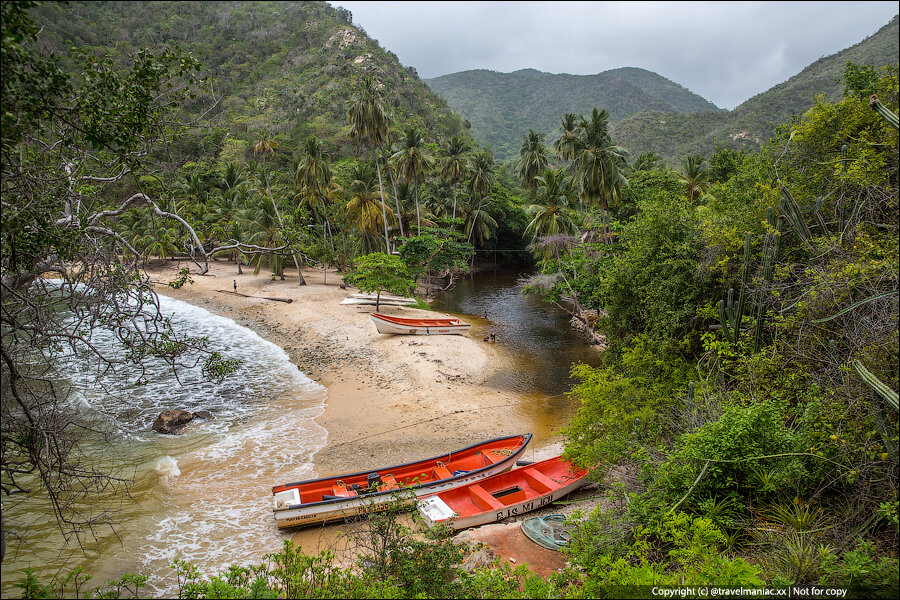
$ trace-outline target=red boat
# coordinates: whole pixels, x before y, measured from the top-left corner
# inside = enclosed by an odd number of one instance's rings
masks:
[[[458,530],[481,525],[520,515],[544,507],[586,484],[587,470],[575,467],[560,457],[549,459],[423,498],[419,502],[419,510],[429,527],[445,523]]]
[[[296,527],[340,521],[394,501],[397,490],[408,490],[417,497],[471,483],[511,469],[522,455],[532,435],[527,434],[492,439],[444,455],[410,463],[331,477],[286,484],[273,487],[275,520],[279,528]]]

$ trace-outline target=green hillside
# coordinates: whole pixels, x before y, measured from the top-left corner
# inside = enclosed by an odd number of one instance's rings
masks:
[[[454,135],[468,136],[461,119],[452,113],[445,102],[422,83],[413,69],[403,67],[395,54],[384,49],[360,28],[353,26],[351,14],[322,2],[75,2],[66,4],[46,3],[32,10],[44,27],[43,37],[48,50],[59,50],[64,56],[70,47],[88,47],[120,56],[142,46],[156,47],[173,40],[204,62],[204,74],[214,82],[210,90],[185,107],[188,118],[198,118],[209,127],[180,141],[178,149],[184,158],[220,158],[226,161],[249,157],[259,130],[266,129],[288,156],[310,134],[324,140],[329,151],[343,156],[351,151],[346,114],[347,104],[361,75],[374,73],[383,85],[397,125],[412,121],[430,133],[429,143]]]
[[[748,100],[731,111],[725,112],[693,114],[679,114],[674,111],[657,111],[634,114],[618,123],[615,128],[615,140],[636,155],[652,151],[662,156],[671,164],[675,164],[688,154],[711,154],[717,145],[737,149],[759,148],[760,143],[771,138],[779,124],[787,122],[792,116],[803,114],[812,107],[820,93],[832,101],[839,99],[843,89],[842,76],[847,63],[878,67],[898,64],[898,41],[900,34],[897,16],[892,21],[858,44],[830,56],[819,59],[788,80]]]
[[[467,71],[426,80],[429,86],[447,100],[452,109],[470,122],[474,136],[482,143],[491,146],[498,160],[505,161],[517,156],[523,136],[531,129],[546,135],[548,141],[556,134],[559,121],[564,113],[588,114],[595,107],[606,108],[613,124],[638,112],[653,111],[691,113],[718,109],[711,103],[673,82],[646,70],[634,68],[621,68],[593,75],[551,74],[529,69],[508,73],[480,70]]]

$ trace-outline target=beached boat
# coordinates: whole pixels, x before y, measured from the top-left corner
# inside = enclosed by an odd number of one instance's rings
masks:
[[[390,294],[381,294],[380,300],[390,300],[416,303],[416,299],[409,297],[402,297]],[[374,300],[378,298],[378,294],[366,293],[352,293],[347,296],[348,298],[367,299]]]
[[[399,491],[411,504],[415,498],[474,482],[511,469],[520,458],[532,436],[526,434],[492,439],[440,456],[405,464],[331,477],[273,486],[275,522],[279,528],[299,527],[339,521],[383,508],[397,498]]]
[[[543,507],[565,496],[585,484],[587,471],[575,467],[558,456],[466,485],[461,486],[420,499],[417,507],[429,527],[445,523],[457,530],[481,525],[520,515]]]
[[[431,319],[421,318],[417,319],[396,317],[372,312],[370,316],[375,324],[378,332],[384,334],[434,335],[449,334],[462,334],[468,331],[471,325],[455,318]]]
[[[411,301],[387,300],[383,299],[377,302],[373,299],[353,298],[346,298],[338,304],[345,305],[357,305],[380,306],[409,306],[417,304],[415,300]]]
[[[413,305],[417,304],[417,300],[413,298],[408,298],[387,296],[383,296],[378,300],[375,295],[357,294],[351,294],[339,303],[343,305],[378,305],[400,306]]]

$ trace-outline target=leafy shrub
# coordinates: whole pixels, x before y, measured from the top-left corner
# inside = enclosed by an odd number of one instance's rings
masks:
[[[667,508],[688,495],[685,506],[697,506],[704,500],[724,497],[732,493],[745,498],[754,496],[766,491],[760,488],[759,469],[766,469],[774,489],[796,489],[806,474],[804,463],[793,453],[803,453],[808,446],[808,440],[802,432],[793,431],[784,425],[781,407],[774,402],[760,402],[744,406],[734,405],[727,408],[719,420],[705,424],[694,433],[682,435],[667,459],[656,469],[655,479],[647,495],[638,502],[637,512],[649,517]],[[707,469],[701,478],[697,479],[705,464]]]
[[[760,586],[765,582],[760,578],[758,569],[741,558],[728,558],[719,551],[726,537],[708,518],[693,517],[683,512],[668,516],[654,527],[636,526],[632,531],[630,543],[621,547],[620,552],[583,552],[588,546],[583,539],[572,553],[574,559],[586,573],[583,590],[586,597],[603,597],[608,589],[623,586],[672,585],[705,585]],[[587,533],[588,529],[576,530],[574,538]]]

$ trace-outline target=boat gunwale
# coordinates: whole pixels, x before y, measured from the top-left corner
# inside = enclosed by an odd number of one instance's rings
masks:
[[[394,325],[406,327],[436,327],[468,328],[472,325],[464,322],[456,317],[438,318],[431,319],[427,318],[413,319],[415,318],[396,317],[379,313],[371,313],[369,317]],[[432,325],[427,325],[427,323],[432,323]]]
[[[280,509],[274,509],[275,513],[288,510],[296,510],[301,507],[319,506],[338,503],[349,500],[366,499],[409,490],[415,490],[430,485],[435,485],[453,481],[461,478],[468,477],[506,462],[522,453],[530,442],[533,434],[527,433],[510,436],[495,438],[467,446],[453,452],[418,461],[385,467],[332,476],[273,486],[273,495],[301,485],[317,483],[376,472],[387,471],[430,462],[491,443],[519,437],[525,439],[518,450],[502,461],[473,470],[446,478],[369,493],[357,496],[332,498],[332,499],[296,504]],[[283,488],[276,492],[276,488]]]

